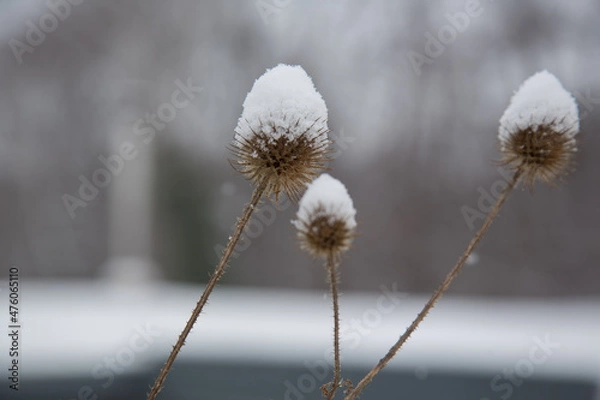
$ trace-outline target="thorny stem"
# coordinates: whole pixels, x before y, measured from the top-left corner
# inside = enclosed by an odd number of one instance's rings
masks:
[[[354,400],[395,355],[401,347],[424,319],[453,281],[459,274],[467,259],[479,243],[488,230],[501,208],[503,204],[520,179],[523,173],[522,169],[518,169],[514,174],[512,179],[497,200],[480,229],[475,235],[452,269],[448,274],[442,284],[438,287],[417,317],[388,352],[378,363],[357,385],[345,398],[345,400]]]
[[[327,399],[330,400],[334,399],[336,391],[340,384],[341,378],[340,342],[339,327],[339,316],[338,293],[337,287],[338,283],[336,268],[336,262],[334,253],[329,253],[327,261],[327,268],[330,274],[329,278],[332,298],[333,300],[334,322],[334,375],[331,390],[327,392]]]
[[[240,238],[243,231],[265,190],[267,184],[263,183],[256,187],[249,202],[243,211],[242,216],[238,221],[234,233],[230,238],[226,248],[218,264],[205,289],[178,339],[154,384],[148,396],[148,400],[155,400],[162,387],[167,376],[179,352],[185,343],[187,337],[207,302],[210,295],[219,280],[223,275],[229,259],[233,253],[235,247]]]

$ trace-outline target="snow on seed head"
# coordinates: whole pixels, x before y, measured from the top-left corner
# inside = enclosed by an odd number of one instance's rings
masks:
[[[305,186],[315,178],[324,167],[329,155],[328,122],[327,108],[322,97],[316,90],[311,79],[301,67],[281,64],[266,71],[254,84],[243,104],[243,111],[238,122],[231,148],[237,159],[232,162],[235,168],[256,184],[266,184],[266,195],[274,194],[277,198],[281,192],[286,192],[290,198],[296,199]]]
[[[343,184],[338,180],[327,174],[322,174],[310,184],[300,201],[296,219],[293,223],[297,229],[302,248],[317,257],[338,256],[349,248],[355,235],[356,223],[355,217],[356,213],[352,200]]]
[[[570,167],[572,155],[577,150],[575,136],[579,131],[579,121],[577,105],[573,97],[562,85],[554,75],[545,70],[535,74],[526,80],[514,94],[508,107],[501,118],[498,136],[504,164],[523,171],[525,179],[530,188],[536,179],[551,183],[565,174]]]

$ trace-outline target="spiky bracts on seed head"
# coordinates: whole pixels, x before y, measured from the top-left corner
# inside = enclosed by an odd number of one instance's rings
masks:
[[[500,120],[499,137],[500,149],[503,154],[503,163],[516,170],[521,170],[527,184],[531,189],[536,179],[549,183],[553,183],[567,173],[571,165],[572,156],[577,150],[575,136],[579,131],[579,121],[577,105],[572,95],[566,91],[556,77],[547,71],[541,71],[526,80],[512,97],[510,104]]]
[[[322,174],[309,185],[299,204],[299,209],[297,213],[297,218],[293,223],[297,229],[302,248],[308,251],[311,255],[324,258],[330,255],[337,257],[343,252],[349,249],[355,235],[356,223],[355,217],[356,213],[353,203],[344,185],[338,180],[327,174]]]
[[[296,200],[303,189],[309,183],[320,173],[329,159],[328,116],[325,102],[315,88],[311,79],[301,67],[280,64],[266,72],[256,80],[243,105],[243,111],[236,127],[231,149],[236,158],[232,163],[234,167],[257,185],[262,184],[266,185],[266,196],[274,194],[277,199],[281,192],[285,192],[291,199]]]

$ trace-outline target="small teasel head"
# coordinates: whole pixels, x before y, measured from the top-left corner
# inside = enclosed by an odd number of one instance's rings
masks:
[[[577,105],[573,96],[565,89],[554,75],[545,70],[535,74],[525,81],[512,97],[509,105],[500,120],[499,134],[500,148],[503,155],[502,162],[515,170],[519,170],[531,190],[536,179],[552,184],[571,170],[573,154],[577,151],[575,136],[579,131],[579,121]]]
[[[230,147],[236,158],[231,164],[256,185],[265,185],[265,193],[268,196],[274,193],[276,200],[283,191],[293,200],[297,200],[302,191],[322,170],[329,159],[330,146],[327,108],[322,96],[317,92],[310,77],[306,73],[302,67],[281,64],[265,72],[256,80],[243,105],[243,111],[236,128],[233,142]]]
[[[352,200],[343,184],[338,180],[327,174],[322,174],[309,185],[299,204],[296,220],[291,222],[296,226],[302,248],[309,252],[313,256],[325,258],[331,255],[336,258],[349,249],[355,235],[356,225],[355,217],[356,213]]]

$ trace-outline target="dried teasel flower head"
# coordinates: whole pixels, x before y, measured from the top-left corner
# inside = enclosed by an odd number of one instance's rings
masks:
[[[322,174],[309,185],[299,204],[296,220],[292,222],[297,229],[302,248],[314,256],[325,258],[331,255],[337,257],[349,248],[355,235],[356,223],[355,217],[356,213],[352,200],[343,184],[338,180],[327,174]]]
[[[521,170],[526,183],[531,189],[536,179],[551,183],[565,175],[570,168],[572,156],[577,150],[575,136],[579,131],[579,121],[577,105],[572,95],[565,89],[554,75],[545,70],[535,74],[526,80],[511,98],[510,104],[501,118],[499,132],[500,149],[503,154],[503,163],[516,170]]]
[[[265,184],[265,195],[274,194],[276,199],[283,191],[293,200],[297,200],[300,192],[321,172],[329,158],[328,117],[326,105],[322,97],[316,90],[311,79],[302,67],[280,64],[266,72],[256,80],[243,105],[243,111],[236,127],[231,149],[236,157],[232,162],[233,166],[256,185]]]

